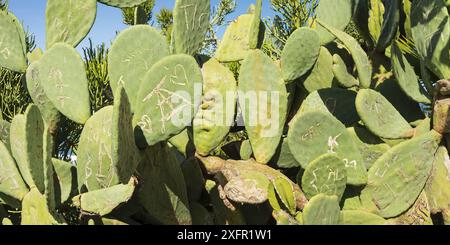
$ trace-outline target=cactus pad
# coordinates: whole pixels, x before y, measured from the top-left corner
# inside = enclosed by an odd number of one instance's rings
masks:
[[[131,106],[127,94],[121,85],[116,92],[112,116],[112,134],[111,138],[112,146],[111,154],[116,173],[119,179],[122,184],[128,183],[131,177],[134,173],[139,162],[137,154],[137,148],[135,144],[134,133],[132,122],[133,115],[131,110]]]
[[[325,47],[321,47],[317,61],[311,71],[307,78],[303,81],[303,85],[308,92],[312,92],[320,89],[331,88],[333,85],[333,79],[334,77],[332,67],[333,69],[333,58],[330,52]]]
[[[316,21],[321,25],[340,40],[349,51],[355,63],[358,74],[359,82],[362,88],[366,88],[370,87],[371,83],[372,71],[372,66],[371,66],[367,55],[363,49],[362,49],[357,40],[352,37],[344,32],[334,28],[324,23],[319,20]]]
[[[232,72],[214,59],[211,59],[204,64],[202,69],[203,75],[203,100],[199,110],[193,122],[194,128],[194,142],[198,154],[207,155],[215,148],[219,145],[228,133],[231,126],[234,122],[237,92],[236,91],[236,81]]]
[[[131,106],[134,112],[137,106],[136,100],[142,79],[147,72],[159,60],[169,55],[169,49],[166,41],[160,33],[155,29],[147,25],[138,25],[126,29],[119,34],[114,41],[108,54],[108,67],[110,82],[113,93],[117,92],[120,85],[124,87],[129,97]]]
[[[422,190],[432,169],[433,156],[437,149],[442,136],[438,133],[434,131],[430,132],[419,137],[403,142],[392,148],[376,161],[369,171],[368,191],[372,193],[372,198],[379,210],[381,216],[388,218],[397,216],[407,210],[414,202]]]
[[[302,27],[293,32],[287,41],[281,55],[281,68],[284,79],[286,83],[291,82],[299,78],[305,74],[313,67],[316,62],[319,55],[320,49],[320,45],[319,36],[315,30],[306,27]]]
[[[266,163],[273,157],[280,142],[281,137],[287,114],[287,94],[286,87],[282,79],[280,70],[273,62],[270,58],[261,51],[256,50],[250,52],[246,59],[244,60],[240,71],[238,91],[239,102],[240,108],[243,114],[245,126],[250,140],[254,156],[259,163]]]
[[[36,187],[42,193],[44,193],[44,188],[43,153],[43,143],[44,123],[38,108],[34,105],[31,105],[26,108],[25,115],[17,115],[13,120],[11,126],[11,134],[10,138],[11,146],[11,152],[15,159],[22,176],[29,187]]]
[[[27,193],[23,199],[22,204],[22,210],[21,215],[22,217],[21,221],[21,225],[55,225],[62,224],[65,222],[63,218],[58,215],[55,211],[50,209],[47,205],[45,197],[35,188],[31,188],[30,192]]]
[[[193,55],[197,53],[202,46],[208,30],[210,22],[210,0],[176,0],[173,12],[173,33],[175,53]]]
[[[281,150],[280,148],[279,156],[276,160],[276,163],[278,167],[283,168],[291,168],[298,167],[300,166],[298,162],[295,159],[293,155],[290,150],[287,137],[286,139],[285,137],[280,145]]]
[[[75,47],[83,40],[90,30],[93,25],[96,18],[97,8],[97,0],[80,0],[76,1],[58,0],[48,0],[46,10],[46,48],[50,49],[55,43],[62,42]]]
[[[334,75],[336,79],[339,84],[340,85],[345,88],[349,88],[354,87],[359,85],[359,81],[355,78],[348,72],[347,67],[344,61],[340,55],[336,54],[334,54],[332,58],[333,59],[333,63],[332,70]]]
[[[83,191],[83,185],[87,190],[91,191],[112,186],[119,183],[112,156],[112,132],[113,108],[112,106],[108,106],[95,113],[87,122],[80,136],[77,160],[78,180],[78,188]]]
[[[341,214],[338,200],[336,196],[328,196],[324,194],[319,194],[314,196],[305,207],[303,211],[303,221],[304,225],[337,225],[339,222]]]
[[[304,169],[316,158],[326,153],[336,153],[344,162],[347,173],[347,183],[354,185],[361,185],[366,183],[367,179],[367,173],[361,156],[351,134],[346,129],[344,125],[328,113],[316,111],[303,114],[294,118],[291,123],[288,135],[288,140],[290,149],[295,158]]]
[[[426,96],[426,92],[422,87],[418,79],[414,70],[414,67],[410,65],[408,61],[399,48],[396,44],[393,44],[391,51],[391,60],[393,71],[402,90],[412,99],[420,103],[425,103],[430,104],[430,99]]]
[[[154,65],[147,73],[143,79],[137,99],[137,109],[134,120],[142,131],[146,139],[148,145],[153,145],[180,133],[192,120],[196,112],[196,104],[199,100],[201,95],[202,81],[203,81],[201,72],[194,58],[193,57],[181,54],[165,57]]]
[[[425,61],[426,66],[441,79],[446,79],[450,77],[450,59],[449,50],[450,42],[449,13],[443,1],[429,0],[423,0],[413,4],[412,3],[411,14],[411,29],[414,42],[421,60]]]
[[[380,137],[388,139],[392,139],[407,138],[411,136],[412,128],[391,103],[381,94],[373,90],[367,89],[359,90],[356,100],[356,108],[361,118],[365,125],[371,132]]]
[[[278,177],[273,181],[272,181],[274,185],[274,188],[280,199],[284,205],[289,211],[293,215],[296,211],[296,203],[294,193],[294,188],[292,184],[287,178],[283,177]]]
[[[354,91],[347,90],[335,88],[329,88],[320,90],[310,93],[306,99],[303,102],[299,110],[299,115],[309,112],[315,111],[319,111],[327,113],[330,113],[340,121],[347,126],[351,126],[352,125],[360,120],[356,110],[355,104],[356,94]]]
[[[353,5],[354,0],[321,0],[318,5],[316,11],[316,17],[335,28],[342,31],[346,28],[350,21],[352,17]],[[336,38],[320,25],[319,25],[315,27],[320,37],[320,44],[324,45],[334,40]]]
[[[28,191],[27,187],[21,176],[14,160],[3,142],[0,142],[0,181],[0,197],[5,201],[6,198],[11,199],[11,203],[7,203],[11,206],[17,206],[17,202],[21,201]]]
[[[68,162],[63,161],[55,158],[53,158],[52,161],[55,172],[58,180],[55,186],[55,193],[56,205],[61,204],[65,202],[69,199],[76,189],[77,184],[76,175],[76,170],[75,166]]]
[[[429,202],[431,213],[435,214],[441,212],[443,213],[445,219],[445,215],[447,215],[447,220],[450,213],[450,178],[449,169],[445,166],[450,166],[450,161],[448,153],[445,147],[441,146],[438,149],[434,157],[433,166],[431,174],[429,178],[425,187],[425,191],[427,198]]]
[[[247,55],[250,50],[249,38],[249,34],[251,29],[251,24],[255,16],[251,14],[243,14],[234,21],[230,23],[217,49],[215,56],[220,62],[231,62],[243,60]]]
[[[25,37],[23,29],[18,19],[11,13],[4,11],[0,11],[0,33],[2,33],[0,40],[0,66],[17,72],[25,72],[27,66],[25,50]]]
[[[320,193],[328,195],[334,195],[338,197],[338,200],[340,200],[345,190],[347,182],[347,176],[345,164],[342,160],[334,154],[325,154],[312,161],[306,168],[304,173],[301,179],[302,185],[302,189],[309,200],[314,196]]]
[[[46,95],[57,109],[71,120],[83,125],[90,116],[90,106],[88,85],[88,81],[86,77],[85,67],[82,59],[78,52],[72,47],[66,44],[58,43],[46,52],[39,62],[37,74],[37,78],[44,90]]]
[[[75,196],[72,200],[74,205],[80,208],[84,212],[97,215],[104,216],[112,212],[116,208],[120,205],[125,203],[130,200],[135,189],[134,183],[132,179],[129,184],[121,184],[113,186],[108,188],[92,191]]]

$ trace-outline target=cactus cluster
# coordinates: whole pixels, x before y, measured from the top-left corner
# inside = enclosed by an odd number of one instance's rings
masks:
[[[113,42],[108,54],[108,72],[114,97],[114,104],[92,112],[86,69],[76,47],[87,35],[96,19],[97,1],[47,0],[46,21],[46,51],[38,49],[26,54],[24,28],[12,13],[0,9],[0,67],[26,74],[26,85],[33,101],[23,114],[16,115],[11,122],[0,120],[0,223],[5,224],[241,224],[319,225],[450,224],[450,163],[449,154],[450,112],[450,20],[448,0],[320,0],[315,12],[306,24],[292,32],[277,57],[270,56],[263,49],[264,38],[268,38],[262,18],[263,1],[259,0],[229,25],[215,53],[209,56],[202,54],[201,49],[210,26],[211,10],[210,0],[175,0],[173,26],[170,42],[156,29],[146,24],[132,26],[119,33]],[[54,141],[63,116],[83,127],[74,164],[58,159]],[[137,6],[145,0],[97,0],[103,4],[120,8]],[[345,32],[350,23],[355,25],[361,35],[360,40]],[[405,40],[411,40],[415,48],[405,49]],[[230,70],[231,64],[238,65],[238,71]]]

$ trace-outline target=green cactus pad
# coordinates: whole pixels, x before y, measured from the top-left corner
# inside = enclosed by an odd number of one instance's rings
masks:
[[[148,145],[152,145],[178,134],[190,123],[196,112],[196,104],[200,99],[203,81],[201,72],[194,58],[193,57],[181,54],[169,56],[164,58],[155,64],[147,73],[143,79],[137,99],[137,107],[134,120],[142,131],[146,139]]]
[[[118,184],[119,181],[112,156],[112,132],[113,106],[109,106],[103,108],[94,114],[86,123],[80,136],[77,159],[78,181],[78,188],[83,191],[83,186],[90,191],[109,187]]]
[[[290,150],[287,137],[282,140],[282,142],[280,145],[279,155],[277,159],[276,160],[276,165],[281,168],[291,168],[298,167],[300,166],[298,162],[295,159],[293,155]]]
[[[3,142],[0,142],[0,181],[0,197],[5,201],[11,200],[11,203],[7,203],[12,206],[17,206],[16,204],[21,201],[28,191],[27,187],[21,176],[14,160]]]
[[[339,201],[341,199],[346,187],[347,181],[347,176],[345,164],[341,159],[334,154],[326,154],[321,156],[309,163],[305,170],[301,179],[302,189],[309,200],[314,196],[320,193],[328,195],[333,195],[337,196]]]
[[[340,216],[340,209],[338,199],[336,196],[328,196],[324,194],[318,194],[311,199],[305,207],[303,211],[303,225],[335,225],[339,224]]]
[[[280,70],[269,57],[259,50],[255,50],[250,52],[246,59],[243,61],[240,72],[239,79],[238,93],[240,108],[243,114],[245,126],[252,146],[253,153],[257,161],[261,163],[267,163],[273,157],[280,142],[281,137],[287,114],[287,94],[286,87],[282,79]]]
[[[396,44],[393,44],[391,51],[391,62],[394,74],[401,88],[409,97],[417,102],[421,103],[425,103],[427,104],[431,103],[418,79],[414,70],[414,67],[410,65],[408,61],[399,48]]]
[[[245,59],[247,55],[250,50],[249,38],[249,34],[251,29],[251,24],[254,18],[254,14],[243,14],[230,24],[226,30],[222,39],[216,51],[215,58],[221,62],[230,62],[239,61]]]
[[[429,178],[425,187],[425,191],[427,198],[429,202],[431,213],[435,214],[441,212],[444,214],[450,214],[450,168],[446,169],[450,166],[450,161],[448,153],[445,147],[441,146],[438,149],[434,157],[433,166],[431,174]]]
[[[36,187],[42,193],[44,193],[44,188],[43,153],[43,141],[44,123],[38,108],[34,105],[31,105],[26,108],[25,115],[19,115],[15,116],[11,124],[11,134],[10,138],[11,146],[11,152],[15,159],[22,176],[26,183],[30,187]]]
[[[60,114],[48,97],[47,97],[42,86],[42,82],[39,79],[39,64],[38,60],[29,65],[26,74],[26,83],[29,94],[34,103],[39,109],[45,122],[50,129],[56,130],[57,124],[60,119]]]
[[[283,78],[286,83],[291,82],[299,78],[305,74],[313,67],[317,60],[319,56],[320,49],[320,45],[319,36],[315,30],[306,27],[302,27],[293,32],[290,36],[285,45],[281,55],[281,67]]]
[[[296,117],[291,121],[290,128],[288,135],[288,140],[290,149],[295,158],[304,169],[316,158],[326,153],[337,153],[337,156],[343,160],[346,168],[347,176],[347,182],[352,185],[361,185],[367,183],[367,174],[362,157],[360,154],[351,134],[346,129],[344,125],[328,113],[317,111],[305,113]]]
[[[415,130],[414,137],[417,137],[422,135],[430,131],[431,129],[431,118],[429,118],[427,117],[419,122],[417,126],[416,126],[414,130]]]
[[[383,2],[380,0],[369,0],[370,4],[369,12],[368,25],[368,29],[373,42],[376,43],[380,37],[383,23],[385,10]]]
[[[273,182],[276,192],[280,198],[281,201],[291,214],[294,214],[296,210],[296,202],[294,194],[294,188],[291,182],[284,177],[277,177]]]
[[[318,5],[316,11],[316,17],[321,20],[335,28],[343,31],[349,23],[352,17],[353,5],[354,0],[321,0]],[[324,45],[334,40],[336,38],[320,25],[316,25],[316,30],[320,37],[320,44]]]
[[[407,210],[414,202],[422,190],[432,169],[433,156],[437,149],[442,136],[435,131],[431,131],[424,135],[399,144],[392,148],[376,161],[369,171],[368,191],[372,193],[372,198],[379,210],[381,216],[388,218],[397,216]]]
[[[342,219],[341,219],[339,224],[344,225],[382,225],[386,224],[387,221],[381,217],[375,214],[359,210],[344,210],[340,213],[342,213]]]
[[[408,123],[401,115],[383,95],[376,91],[368,89],[363,89],[358,92],[356,100],[356,108],[358,113],[365,125],[371,132],[380,137],[388,139],[392,139],[407,138],[411,136],[412,127]]]
[[[192,138],[193,138],[192,133],[192,129],[190,128],[186,128],[185,130],[169,139],[168,140],[169,143],[173,146],[185,157],[187,157],[194,152],[195,152],[195,147]]]
[[[333,71],[334,76],[339,84],[340,85],[345,88],[349,88],[354,87],[359,85],[359,81],[355,78],[348,72],[347,67],[344,61],[339,54],[334,54],[332,58],[333,60],[332,73]]]
[[[331,113],[335,117],[341,122],[347,126],[351,126],[352,125],[360,120],[355,107],[356,92],[337,88],[331,88],[327,89],[324,89],[313,92],[304,100],[299,110],[298,114],[300,115],[308,112],[319,111],[327,113]]]
[[[206,36],[210,22],[210,0],[176,0],[173,12],[173,28],[174,48],[176,53],[192,55],[196,54],[202,46]]]
[[[77,187],[76,173],[76,167],[70,163],[54,158],[53,157],[52,162],[57,179],[58,180],[55,186],[55,194],[56,204],[62,204],[68,200],[75,191]]]
[[[56,206],[56,202],[55,187],[54,178],[55,174],[52,161],[53,150],[54,148],[53,141],[53,137],[47,128],[43,133],[43,174],[45,190],[44,193],[48,208],[51,210],[55,210]]]
[[[135,189],[134,183],[127,184],[121,184],[110,187],[103,189],[92,191],[75,196],[72,200],[74,205],[80,208],[84,212],[97,215],[104,216],[110,213],[119,206],[127,202],[131,199]]]
[[[429,0],[422,0],[412,4],[411,13],[411,28],[413,39],[419,55],[421,59],[425,61],[426,66],[441,79],[446,79],[450,77],[450,58],[449,51],[450,41],[449,13],[443,1]]]
[[[43,49],[37,48],[34,49],[34,50],[27,54],[28,61],[30,64],[37,61],[42,58],[43,54],[44,54],[42,50]]]
[[[372,67],[366,54],[357,41],[352,37],[344,32],[334,28],[324,23],[319,20],[316,21],[321,25],[340,40],[349,51],[355,63],[358,74],[359,82],[362,88],[369,88],[371,84],[372,71]]]
[[[333,69],[333,58],[330,52],[325,47],[321,47],[317,61],[311,71],[307,78],[303,81],[303,85],[308,92],[312,92],[320,89],[331,88],[333,85],[333,79],[334,77],[332,67]]]
[[[181,164],[182,173],[183,171],[184,180],[187,189],[188,199],[192,202],[200,200],[202,193],[204,189],[205,181],[198,161],[194,158],[190,158],[186,160]]]
[[[188,225],[192,224],[191,215],[189,209],[188,196],[186,186],[181,168],[175,156],[168,146],[161,143],[149,148],[143,152],[142,162],[138,168],[138,172],[141,176],[142,180],[142,184],[138,190],[137,194],[141,204],[151,217],[153,221],[159,224],[170,225],[181,224]]]
[[[107,5],[120,8],[132,7],[136,6],[145,2],[147,0],[97,0],[100,2]]]
[[[46,199],[43,194],[42,194],[35,188],[31,188],[30,192],[27,193],[23,199],[22,204],[21,221],[21,225],[59,225],[65,222],[63,218],[54,211],[47,206]]]
[[[131,106],[134,112],[137,106],[136,102],[137,96],[139,92],[141,81],[144,76],[156,62],[169,55],[169,49],[166,41],[162,35],[154,28],[147,25],[138,25],[126,29],[119,34],[114,41],[108,54],[108,68],[111,88],[115,96],[119,86],[122,85],[125,89],[129,97]]]
[[[259,204],[265,202],[267,199],[267,188],[269,185],[270,181],[263,173],[248,171],[250,172],[242,172],[238,178],[231,178],[225,186],[224,190],[228,198],[238,203],[242,203]]]
[[[131,106],[129,101],[129,97],[122,86],[120,86],[114,98],[114,104],[112,116],[112,134],[111,138],[112,146],[112,158],[115,168],[115,172],[118,176],[119,180],[122,184],[128,183],[131,177],[134,173],[139,162],[137,154],[137,148],[135,144],[134,131],[132,124],[132,119],[133,115],[131,110]]]
[[[80,124],[84,124],[91,114],[90,110],[90,106],[88,85],[88,81],[86,77],[85,67],[82,59],[78,52],[72,47],[66,44],[58,43],[48,50],[39,61],[38,70],[37,72],[38,76],[37,80],[41,82],[40,84],[44,90],[46,95],[57,109],[71,120]]]
[[[68,1],[64,0],[48,0],[46,10],[46,48],[50,49],[55,43],[62,42],[75,47],[86,37],[94,23],[97,11],[97,1],[95,0]]]
[[[382,28],[376,45],[375,50],[379,52],[383,52],[390,44],[391,46],[392,41],[395,37],[399,26],[401,1],[397,0],[390,0],[392,1],[386,2],[387,6],[387,12],[383,22]]]
[[[9,122],[2,120],[0,120],[0,141],[5,145],[8,150],[10,150],[10,129],[11,125]]]
[[[236,99],[237,95],[236,88],[237,84],[233,73],[227,68],[223,66],[215,59],[211,59],[204,64],[202,70],[204,83],[203,84],[203,100],[199,110],[193,122],[194,132],[194,142],[198,154],[207,155],[220,144],[228,133],[231,125],[234,123],[234,119],[236,104]]]
[[[0,11],[0,33],[2,33],[0,40],[0,67],[3,67],[13,71],[20,72],[22,73],[26,71],[27,65],[25,50],[25,37],[23,29],[18,19],[11,13],[4,11]]]
[[[246,140],[242,141],[240,146],[240,150],[239,154],[242,160],[248,160],[252,157],[253,153],[252,148],[250,141],[251,140]]]
[[[267,191],[267,198],[271,207],[272,207],[274,211],[278,211],[282,209],[281,206],[279,198],[276,193],[275,187],[273,182],[270,182]]]
[[[262,11],[262,4],[263,6],[262,0],[256,0],[255,10],[253,14],[253,18],[250,29],[249,34],[249,48],[252,49],[257,49],[260,43],[261,37],[260,39],[261,34],[265,34],[260,32],[262,23],[261,19]]]

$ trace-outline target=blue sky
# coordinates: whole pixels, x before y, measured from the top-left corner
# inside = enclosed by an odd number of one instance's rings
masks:
[[[9,11],[13,12],[23,23],[24,28],[35,34],[37,46],[41,48],[45,48],[45,14],[46,0],[9,0]],[[88,46],[88,38],[91,38],[94,44],[98,44],[104,42],[109,46],[110,42],[114,39],[117,31],[121,31],[127,27],[122,22],[121,10],[98,3],[97,13],[97,17],[94,25],[87,37],[78,47],[79,51],[83,47]],[[229,16],[229,20],[234,20],[237,16],[246,12],[249,5],[255,2],[254,0],[237,0],[237,8],[235,12]],[[172,9],[174,5],[175,0],[156,0],[156,5],[154,11],[154,13],[158,12],[161,8],[167,8]],[[270,0],[263,0],[263,17],[267,17],[272,15],[272,12],[270,8]],[[226,27],[222,27],[219,31],[219,35],[221,35]],[[217,0],[212,0],[211,3],[215,6],[219,1]]]

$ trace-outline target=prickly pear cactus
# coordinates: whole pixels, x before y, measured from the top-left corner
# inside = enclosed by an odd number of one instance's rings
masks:
[[[344,225],[383,225],[387,223],[387,221],[383,218],[375,214],[363,211],[357,210],[343,210],[342,212],[341,210],[342,217],[339,223],[339,224]]]
[[[340,30],[344,30],[349,23],[352,17],[353,11],[354,0],[321,0],[318,5],[316,11],[316,17],[321,20],[335,28]],[[324,45],[334,40],[336,38],[324,28],[321,26],[316,24],[315,28],[320,37],[320,44]]]
[[[118,91],[119,86],[123,86],[128,95],[132,109],[134,112],[137,106],[136,101],[142,79],[146,73],[156,62],[169,55],[169,49],[166,41],[162,35],[154,28],[146,25],[138,25],[126,29],[119,34],[114,41],[108,54],[108,74],[111,80],[110,84],[114,95]]]
[[[378,208],[381,216],[388,218],[397,216],[410,208],[419,195],[423,188],[432,169],[433,157],[438,147],[438,144],[442,137],[440,134],[434,131],[431,131],[424,135],[399,144],[388,151],[376,161],[369,171],[368,189],[372,194],[373,201]]]
[[[25,195],[22,202],[21,225],[57,225],[62,224],[65,222],[63,218],[53,210],[49,209],[45,197],[35,188],[31,188],[30,192]]]
[[[175,53],[193,55],[197,53],[202,46],[206,34],[208,30],[210,18],[210,0],[176,0],[173,12],[173,29],[174,47]]]
[[[55,44],[59,42],[63,42],[74,47],[75,47],[83,40],[90,30],[93,25],[96,18],[97,8],[97,0],[91,0],[67,1],[65,0],[47,0],[46,15],[46,48],[49,49]]]
[[[236,90],[237,83],[232,72],[213,58],[203,65],[203,94],[202,103],[196,116],[193,122],[194,130],[194,143],[198,154],[207,155],[220,144],[228,133],[231,126],[234,122],[234,113],[236,105],[237,94]]]
[[[10,140],[11,144],[11,152],[15,159],[22,176],[26,183],[30,188],[35,187],[42,193],[44,193],[44,189],[43,152],[43,143],[44,123],[38,108],[34,105],[30,105],[26,110],[24,115],[17,115],[13,120],[11,126],[11,136]]]
[[[9,151],[3,142],[0,142],[0,169],[3,171],[0,171],[0,179],[2,180],[0,183],[0,198],[4,201],[11,206],[20,206],[18,204],[28,192],[28,189],[20,174],[19,170],[17,169],[16,164],[13,158],[10,154]]]
[[[367,181],[367,173],[361,156],[352,137],[343,124],[328,113],[316,111],[317,112],[309,112],[296,117],[291,123],[288,135],[288,140],[290,149],[295,158],[304,169],[316,158],[326,153],[336,153],[344,162],[347,173],[347,180],[349,184],[356,185],[364,185]]]
[[[80,124],[84,124],[91,115],[88,85],[84,64],[82,59],[78,52],[72,47],[66,44],[58,43],[48,50],[38,62],[35,72],[36,76],[46,95],[57,109],[63,114],[73,121]]]
[[[340,209],[338,200],[336,196],[328,196],[324,194],[320,194],[313,197],[308,203],[305,207],[303,211],[303,225],[335,225],[339,224],[341,217]]]
[[[326,154],[319,157],[310,163],[306,168],[302,176],[301,177],[302,189],[309,200],[314,196],[320,193],[328,195],[336,195],[340,201],[345,189],[347,182],[347,174],[345,164],[343,160],[338,157],[334,154]]]
[[[333,85],[334,74],[333,73],[333,57],[329,51],[325,47],[321,47],[320,50],[319,55],[315,64],[307,78],[303,82],[305,89],[310,92],[313,92],[320,89],[331,88]]]
[[[281,67],[283,78],[286,83],[291,82],[299,78],[310,70],[316,62],[320,52],[320,45],[319,36],[315,30],[303,27],[298,29],[291,35],[287,41],[282,53],[281,58]]]
[[[412,128],[391,103],[386,98],[376,91],[368,89],[359,90],[356,100],[356,106],[358,113],[365,125],[371,132],[380,137],[390,139],[408,138],[412,136]]]
[[[25,35],[22,27],[18,19],[11,13],[2,10],[0,13],[0,31],[2,34],[0,41],[0,66],[14,71],[21,72],[25,72],[27,65],[26,56]]]
[[[191,121],[194,117],[197,111],[197,106],[200,100],[203,78],[200,70],[194,58],[187,55],[181,54],[166,57],[155,64],[147,73],[142,80],[136,102],[137,106],[134,117],[135,126],[137,124],[145,137],[146,143],[150,146],[176,135],[182,131]]]
[[[342,87],[349,88],[354,87],[359,85],[359,81],[348,72],[347,67],[347,66],[341,56],[335,53],[332,57],[333,62],[332,69],[333,74],[337,81]]]
[[[244,121],[251,144],[254,156],[259,163],[267,163],[273,156],[280,141],[287,114],[287,91],[281,76],[281,70],[274,64],[270,58],[261,51],[251,51],[243,62],[240,72],[239,78],[238,93],[240,108],[243,114]],[[253,81],[258,81],[257,85]]]
[[[52,162],[55,173],[57,177],[57,182],[55,185],[55,202],[57,206],[64,203],[76,192],[77,186],[76,172],[76,168],[73,164],[54,158],[53,157]]]

